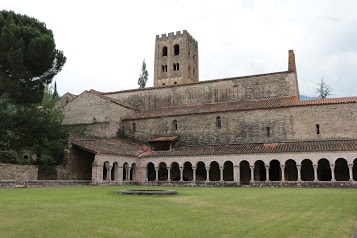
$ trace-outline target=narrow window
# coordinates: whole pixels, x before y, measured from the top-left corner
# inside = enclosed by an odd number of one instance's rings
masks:
[[[173,120],[172,123],[172,128],[173,130],[177,130],[178,127],[177,120]]]
[[[136,131],[136,123],[132,123],[132,130],[134,134]]]
[[[173,67],[173,71],[176,71],[176,64],[174,62]]]
[[[165,72],[165,67],[166,66],[162,65],[162,72]]]
[[[167,48],[165,45],[162,49],[162,56],[167,56]]]
[[[179,55],[180,49],[179,45],[177,44],[175,44],[174,47],[174,55]]]
[[[218,116],[216,118],[216,126],[217,128],[221,128],[221,118],[222,117]]]
[[[165,72],[167,72],[167,65],[165,65]]]
[[[320,132],[320,125],[318,124],[316,124],[316,134],[318,134],[319,136]]]
[[[270,127],[266,127],[266,133],[267,137],[270,137],[271,135],[271,128]]]
[[[176,63],[176,70],[179,71],[179,63]]]

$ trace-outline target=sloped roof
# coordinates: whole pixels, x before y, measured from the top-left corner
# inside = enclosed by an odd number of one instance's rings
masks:
[[[138,109],[130,105],[119,101],[119,100],[109,97],[103,95],[103,93],[92,89],[88,91],[84,91],[90,93],[99,97],[103,99],[109,100],[111,102],[130,109],[138,110]]]
[[[163,137],[159,137],[150,139],[149,142],[162,142],[173,141],[177,140],[178,137],[176,136],[165,136]]]
[[[211,113],[216,112],[239,111],[243,111],[261,109],[267,109],[288,107],[305,106],[310,106],[332,104],[355,103],[357,102],[357,96],[355,97],[335,98],[331,98],[308,100],[299,100],[295,97],[286,97],[265,99],[228,102],[223,102],[206,104],[186,106],[182,106],[162,108],[154,109],[140,110],[139,112],[135,113],[123,118],[123,120],[141,119],[150,118],[171,116],[175,116],[196,114]]]
[[[313,152],[321,152],[344,151],[357,151],[357,139],[355,140],[343,140],[321,141],[310,141],[290,142],[272,143],[268,144],[260,143],[238,144],[232,145],[218,145],[196,146],[190,146],[178,147],[170,151],[148,151],[143,154],[142,157],[149,157],[172,156],[196,156],[213,155],[246,154],[278,153],[290,153]]]
[[[340,140],[318,141],[281,142],[279,143],[250,143],[244,144],[222,145],[189,146],[177,147],[170,151],[151,151],[149,146],[121,139],[105,139],[101,140],[85,140],[71,141],[72,145],[95,154],[105,154],[131,156],[153,157],[168,156],[194,156],[217,155],[251,154],[274,153],[291,153],[314,152],[354,151],[357,151],[357,139],[351,140]]]
[[[81,140],[71,141],[71,144],[79,148],[95,154],[108,154],[115,155],[134,156],[138,156],[145,151],[149,150],[148,146],[122,139],[104,139],[100,140]]]

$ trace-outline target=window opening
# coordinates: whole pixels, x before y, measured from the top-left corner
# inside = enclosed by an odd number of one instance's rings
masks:
[[[266,133],[267,137],[270,137],[271,135],[271,128],[270,127],[266,127]]]
[[[221,128],[221,118],[222,117],[218,116],[216,118],[216,126],[217,128]]]
[[[132,130],[134,134],[136,131],[136,123],[132,123]]]
[[[318,124],[316,124],[316,134],[318,134],[319,136],[320,132],[320,125]]]
[[[167,56],[167,51],[168,53],[167,48],[165,45],[162,49],[162,56]]]
[[[180,49],[179,45],[177,44],[175,45],[174,46],[174,55],[179,55]]]
[[[177,120],[173,120],[172,124],[172,128],[173,130],[177,130],[178,128]]]

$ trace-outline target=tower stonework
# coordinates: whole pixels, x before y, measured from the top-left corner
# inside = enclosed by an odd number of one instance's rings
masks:
[[[154,87],[173,86],[171,85],[188,84],[198,82],[199,78],[198,49],[198,42],[185,30],[181,31],[177,31],[175,35],[173,32],[167,34],[158,35],[156,36],[155,49],[154,74]]]

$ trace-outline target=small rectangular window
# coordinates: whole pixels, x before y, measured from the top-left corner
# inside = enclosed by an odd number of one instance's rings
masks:
[[[266,136],[269,137],[271,136],[271,128],[270,127],[266,127]]]
[[[320,132],[320,125],[318,124],[316,124],[316,134],[318,134],[319,136]]]

